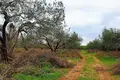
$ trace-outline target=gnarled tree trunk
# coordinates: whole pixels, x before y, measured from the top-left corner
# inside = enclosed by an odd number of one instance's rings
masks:
[[[8,55],[7,51],[6,38],[6,30],[5,32],[6,28],[6,27],[9,22],[9,17],[8,17],[6,12],[3,13],[5,17],[4,16],[5,20],[5,21],[2,27],[2,36],[0,38],[1,43],[2,43],[1,48],[2,54],[1,52],[2,61],[3,59],[6,63],[8,60],[8,58],[7,53]]]

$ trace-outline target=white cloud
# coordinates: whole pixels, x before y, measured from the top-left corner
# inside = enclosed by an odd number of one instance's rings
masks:
[[[82,35],[83,40],[82,45],[87,45],[89,42],[90,41],[94,40],[87,37],[83,36]]]
[[[66,11],[66,21],[68,26],[73,28],[78,27],[85,27],[87,28],[92,26],[92,28],[89,32],[88,30],[83,32],[88,35],[83,37],[83,41],[84,40],[82,44],[85,45],[90,41],[94,39],[96,38],[90,38],[89,35],[90,37],[89,33],[93,34],[93,36],[97,34],[99,35],[103,27],[106,26],[115,28],[119,28],[120,22],[120,17],[118,17],[118,16],[113,13],[115,12],[120,12],[120,4],[119,6],[120,0],[62,0],[65,5]],[[111,17],[112,16],[105,17],[106,15],[110,15],[108,14],[113,14],[114,16],[113,18],[110,18],[112,20],[108,20],[110,19],[107,17]],[[78,29],[77,32],[79,33]],[[116,18],[114,18],[115,16],[116,16]],[[107,20],[106,18],[107,18],[109,19]],[[98,26],[95,26],[96,25]]]
[[[66,9],[66,21],[68,25],[68,26],[72,26],[73,27],[78,26],[80,27],[85,25],[100,24],[102,22],[102,18],[103,18],[105,14],[115,11],[120,10],[119,0],[60,0],[58,1],[63,1],[64,4]]]
[[[109,22],[107,28],[112,28],[110,27],[115,28],[119,28],[120,30],[120,16],[118,16],[116,17]]]
[[[101,14],[100,14],[97,12],[88,12],[79,10],[75,10],[71,12],[69,13],[70,12],[66,12],[66,21],[69,27],[70,25],[70,27],[79,26],[80,27],[85,25],[89,25],[92,24],[90,25],[95,24],[100,24],[102,20],[101,19]]]
[[[85,6],[88,6],[88,7],[104,8],[104,9],[114,9],[120,7],[119,3],[120,1],[119,0],[61,0],[61,1],[63,1],[66,7],[76,8],[76,7],[85,7]],[[60,1],[60,0],[59,0]]]
[[[66,10],[66,21],[68,26],[73,27],[77,27],[75,26],[79,27],[87,25],[100,24],[102,21],[105,14],[108,14],[115,11],[119,11],[120,9],[120,4],[119,6],[120,0],[56,0],[58,1],[62,1],[64,3]],[[49,2],[51,1],[55,1],[53,0],[49,0]]]

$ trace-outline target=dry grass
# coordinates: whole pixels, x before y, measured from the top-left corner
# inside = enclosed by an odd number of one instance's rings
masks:
[[[120,51],[112,51],[111,50],[110,55],[115,57],[117,58],[120,58]]]
[[[65,58],[69,57],[74,58],[78,58],[76,57],[82,58],[81,54],[80,54],[79,50],[73,50],[67,51],[69,50],[64,51],[60,51],[60,53],[56,53],[56,54],[51,52],[49,49],[45,49],[33,48],[29,49],[29,51],[26,51],[22,48],[16,48],[14,51],[13,55],[14,55],[13,61],[12,61],[4,67],[4,65],[0,66],[0,77],[3,79],[0,79],[1,80],[8,80],[6,79],[10,80],[13,74],[20,73],[22,72],[23,68],[25,68],[27,66],[32,66],[30,65],[34,66],[33,65],[35,66],[42,67],[42,65],[50,64],[55,67],[65,68],[69,68],[73,67],[73,64],[64,59],[61,58],[64,57]]]
[[[0,80],[8,80],[6,79],[10,80],[10,79],[12,75],[12,74],[19,73],[20,72],[20,68],[25,67],[23,66],[30,65],[31,64],[31,60],[32,62],[36,57],[38,55],[42,53],[42,51],[37,49],[31,49],[28,51],[26,51],[22,48],[16,48],[14,51],[14,55],[13,53],[14,56],[13,61],[9,62],[8,64],[0,63]]]
[[[112,56],[113,57],[120,58],[120,51],[112,51],[106,52],[102,51],[98,51],[97,54],[99,56]]]
[[[90,50],[92,49],[88,50],[87,49],[87,53],[95,53],[99,50]]]
[[[25,51],[25,49],[23,48],[15,48],[14,51],[14,53],[20,53]]]
[[[116,75],[120,75],[120,63],[115,65],[114,65],[112,69],[112,73]]]
[[[80,50],[61,50],[63,51],[58,51],[57,54],[59,57],[66,58],[70,57],[71,58],[77,58],[78,57],[82,59],[83,58],[80,53]]]
[[[45,62],[49,62],[50,63],[54,66],[56,66],[64,68],[69,68],[73,66],[72,64],[67,61],[60,58],[55,55],[55,54],[51,52],[48,52],[41,54],[38,56],[37,57],[36,59],[38,59],[33,61],[38,61],[38,60],[41,61],[41,59],[45,61]],[[36,62],[34,62],[34,63],[35,63]]]

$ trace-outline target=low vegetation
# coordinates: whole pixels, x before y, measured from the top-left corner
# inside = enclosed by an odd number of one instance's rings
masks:
[[[85,64],[78,79],[76,80],[99,80],[98,74],[97,73],[95,69],[94,71],[93,64],[96,64],[96,62],[94,58],[93,57],[94,54],[90,54],[84,51],[81,52],[85,52],[83,54],[86,59],[85,62]]]
[[[76,64],[79,60],[80,62],[80,58],[77,58],[77,55],[76,57],[67,59],[58,57],[56,56],[55,55],[53,52],[49,52],[49,51],[45,53],[38,54],[34,54],[37,52],[41,50],[36,49],[32,50],[27,52],[28,53],[22,54],[18,53],[21,55],[19,55],[19,59],[15,60],[14,64],[7,65],[6,66],[5,64],[1,66],[1,69],[5,68],[5,65],[6,67],[6,74],[5,79],[9,78],[7,77],[12,77],[13,79],[22,80],[55,80],[59,78],[68,72],[68,70],[74,66],[73,64]],[[4,75],[1,74],[1,76],[5,76]],[[35,52],[35,53],[31,53],[31,52]],[[3,70],[2,71],[3,73]]]
[[[0,0],[0,15],[3,21],[2,25],[0,25],[0,80],[58,80],[63,78],[60,78],[66,75],[66,74],[70,74],[70,75],[66,76],[70,79],[85,80],[103,80],[103,78],[106,80],[120,80],[120,29],[110,28],[111,29],[104,28],[101,35],[98,36],[100,37],[90,42],[85,46],[81,46],[82,38],[82,37],[78,35],[79,34],[75,32],[71,32],[69,26],[66,27],[65,14],[65,7],[62,1],[57,0],[53,0],[53,2],[50,2],[46,0]],[[71,73],[75,73],[74,74],[71,78]],[[83,50],[80,49],[85,49]]]

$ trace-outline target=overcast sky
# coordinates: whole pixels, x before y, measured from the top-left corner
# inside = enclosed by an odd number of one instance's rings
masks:
[[[80,37],[81,35],[83,39],[83,43],[81,44],[85,45],[90,41],[98,37],[98,36],[106,25],[107,28],[120,28],[119,25],[120,27],[120,0],[62,0],[63,4],[64,3],[66,14],[66,20],[68,27],[71,27],[71,31],[74,31],[78,33]],[[1,14],[0,17],[0,24],[4,22],[1,21],[3,21],[1,17]],[[50,1],[54,1],[52,0],[47,0]]]
[[[120,27],[120,0],[62,0],[65,6],[66,12],[66,20],[68,27],[71,27],[71,30],[77,32],[84,40],[82,44],[85,45],[90,41],[98,37],[99,33],[100,35],[102,31],[105,26],[108,28],[120,28],[119,25]]]

